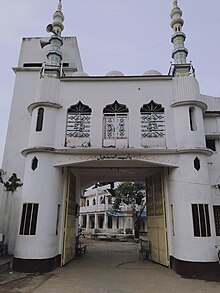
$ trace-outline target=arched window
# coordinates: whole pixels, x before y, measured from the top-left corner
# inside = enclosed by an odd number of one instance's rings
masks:
[[[155,138],[164,137],[165,135],[165,126],[164,113],[164,109],[161,104],[157,104],[152,99],[151,102],[147,104],[142,105],[144,106],[140,109],[141,117],[141,137],[144,138]]]
[[[96,201],[94,197],[93,201],[93,205],[96,205]]]
[[[127,106],[119,103],[116,101],[112,104],[110,104],[106,106],[103,110],[104,120],[104,146],[117,146],[117,142],[118,143],[120,144],[119,140],[124,140],[124,145],[121,146],[127,146],[128,132],[128,111],[129,113]]]
[[[44,108],[39,108],[38,111],[37,116],[36,131],[42,131],[43,125],[44,112]]]
[[[90,107],[88,105],[84,105],[80,100],[77,104],[73,105],[68,109],[67,113],[67,117],[66,138],[66,145],[71,147],[84,146],[90,146],[90,127],[91,115],[92,111]]]
[[[35,156],[32,160],[31,168],[33,171],[37,168],[38,164],[38,160]]]
[[[190,129],[192,131],[196,131],[197,129],[196,120],[196,116],[195,118],[196,114],[196,111],[194,107],[190,107],[189,109],[189,113]]]
[[[89,200],[87,198],[86,205],[89,206]]]

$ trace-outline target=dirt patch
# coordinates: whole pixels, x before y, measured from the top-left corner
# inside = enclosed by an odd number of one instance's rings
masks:
[[[32,291],[40,286],[54,275],[50,274],[26,274],[15,273],[11,274],[3,274],[5,275],[0,277],[5,279],[0,282],[0,293],[27,293],[32,292]]]

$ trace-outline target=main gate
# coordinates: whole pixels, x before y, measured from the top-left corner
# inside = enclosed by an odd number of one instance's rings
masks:
[[[166,214],[165,199],[164,190],[163,177],[161,173],[157,173],[147,179],[146,183],[147,203],[147,212],[148,218],[147,216],[148,238],[151,243],[151,256],[152,260],[165,266],[169,266],[168,250],[167,237],[167,231]]]
[[[64,220],[63,241],[63,246],[62,261],[62,265],[64,265],[70,261],[75,257],[76,235],[76,220],[75,216],[76,210],[76,180],[75,178],[70,171],[69,171],[67,175],[66,193],[65,200],[65,216]]]
[[[169,258],[167,238],[166,208],[165,203],[164,183],[163,168],[156,166],[148,165],[150,164],[143,161],[128,159],[126,157],[122,160],[114,156],[114,160],[111,160],[111,156],[103,156],[103,158],[95,160],[90,160],[83,163],[83,167],[81,167],[81,162],[71,166],[78,175],[81,185],[90,182],[96,182],[96,180],[110,181],[140,181],[146,181],[147,205],[147,218],[148,238],[151,243],[151,256],[152,260],[165,266],[169,266]],[[63,243],[62,260],[61,264],[64,265],[70,261],[75,257],[76,239],[76,180],[69,168],[67,178],[64,210]],[[74,158],[76,161],[76,156]]]

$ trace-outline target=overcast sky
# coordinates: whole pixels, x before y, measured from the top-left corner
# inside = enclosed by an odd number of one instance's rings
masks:
[[[170,40],[172,32],[170,25],[170,13],[173,0],[62,0],[65,19],[63,36],[76,36],[78,40],[84,71],[90,75],[104,75],[112,69],[120,70],[126,75],[141,75],[146,71],[153,68],[167,75],[170,66],[172,47]],[[17,64],[21,41],[22,37],[49,36],[45,29],[46,25],[52,22],[52,16],[57,6],[58,0],[10,0],[6,1],[0,0],[1,8],[1,21],[0,36],[1,40],[0,53],[1,70],[0,79],[0,167],[7,127],[15,75],[11,68]],[[188,61],[192,60],[200,85],[201,93],[220,97],[220,16],[220,0],[207,1],[203,0],[179,0],[179,5],[183,11],[183,18],[185,22],[183,29],[187,37],[185,45],[189,52]]]

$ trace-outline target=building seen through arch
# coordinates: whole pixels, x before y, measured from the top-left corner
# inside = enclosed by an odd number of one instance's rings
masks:
[[[80,204],[80,212],[79,225],[83,230],[85,235],[96,238],[103,237],[109,238],[110,237],[127,238],[134,238],[134,223],[132,211],[131,206],[123,204],[120,207],[120,211],[115,212],[112,205],[115,199],[111,192],[111,188],[110,183],[102,186],[93,186],[88,189],[81,197]],[[146,235],[147,230],[146,215],[146,209],[141,213],[140,228],[140,233]],[[118,183],[114,182],[114,188],[117,188]],[[95,206],[94,203],[94,198],[95,200]]]

